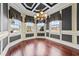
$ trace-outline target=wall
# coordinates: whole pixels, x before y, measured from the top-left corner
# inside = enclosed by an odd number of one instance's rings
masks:
[[[63,44],[65,44],[70,46],[78,47],[79,48],[79,31],[77,30],[79,26],[78,24],[79,22],[78,21],[79,19],[76,18],[79,18],[79,13],[78,14],[79,10],[76,9],[79,9],[79,4],[72,3],[71,5],[68,5],[61,8],[53,13],[53,14],[57,12],[60,11],[60,14],[61,14],[61,21],[62,21],[60,28],[61,28],[61,30],[60,33],[57,32],[51,32],[49,28],[49,39],[51,37],[51,40],[56,41],[56,42],[59,42]],[[60,39],[59,40],[57,40],[58,38],[56,38],[57,37],[57,35],[60,35]],[[52,20],[54,20],[52,19]],[[51,34],[53,34],[51,35]],[[51,15],[50,15],[51,16]],[[52,37],[51,37],[52,36]]]
[[[8,4],[7,3],[3,3],[3,31],[8,31]]]
[[[0,33],[1,31],[1,2],[0,4]]]
[[[8,31],[8,3],[3,3],[2,5],[2,2],[0,7],[1,9],[0,8],[1,13],[0,11],[1,16],[0,14],[1,24],[1,29],[0,27],[1,32],[6,31]]]
[[[47,29],[44,33],[46,33],[47,32],[47,35],[46,35],[47,37],[44,36],[40,36],[41,39],[43,37],[43,38],[47,38],[53,41],[55,41],[65,45],[64,44],[69,46],[74,47],[79,49],[79,31],[77,31],[77,26],[79,25],[77,24],[77,17],[78,15],[77,15],[77,12],[78,10],[77,10],[77,4],[74,3],[74,4],[70,5],[69,6],[64,6],[65,7],[59,10],[57,10],[61,12],[61,15],[62,15],[63,19],[61,18],[62,21],[62,24],[61,24],[62,26],[60,26],[61,27],[61,31],[59,33],[53,32],[50,31],[50,29],[49,30]],[[22,25],[20,30],[21,30],[21,40],[24,40],[25,39],[26,40],[25,34],[26,35],[26,29],[25,29],[25,24],[22,22]],[[36,36],[37,34],[36,32],[35,33],[36,35],[34,35],[34,37],[39,37],[39,36]],[[15,43],[14,44],[15,40],[11,42],[14,45]],[[23,21],[24,21],[24,17],[25,17],[25,15],[22,16],[23,17]],[[16,40],[16,43],[17,41],[20,41],[20,40]],[[63,14],[63,10],[65,10]],[[29,37],[29,38],[33,38],[33,37]],[[64,15],[65,12],[66,16]],[[70,26],[70,27],[67,27],[67,26]],[[70,7],[71,5],[72,7]],[[67,10],[69,10],[67,11]],[[69,13],[69,15],[68,14]],[[63,25],[63,24],[65,24]],[[61,36],[59,37],[59,36]],[[28,39],[28,37],[27,38]],[[66,9],[67,8],[67,9]],[[57,11],[56,11],[57,12]],[[67,14],[66,13],[67,13]],[[79,23],[79,22],[78,23]],[[6,23],[7,24],[7,23]],[[65,27],[65,28],[64,27]],[[48,31],[47,31],[48,30]],[[16,34],[16,33],[15,33]],[[28,33],[27,33],[28,34]],[[52,34],[52,35],[51,35]],[[16,36],[16,35],[15,35]]]
[[[8,3],[0,3],[0,52],[2,53],[6,47],[8,43]]]

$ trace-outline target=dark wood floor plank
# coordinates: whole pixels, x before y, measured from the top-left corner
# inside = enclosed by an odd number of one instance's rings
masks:
[[[35,38],[36,39],[26,40],[19,43],[11,47],[10,47],[7,53],[6,56],[10,56],[19,50],[21,51],[22,56],[24,56],[25,50],[24,49],[26,46],[29,46],[30,44],[33,44],[34,45],[34,53],[33,53],[34,55],[33,56],[37,56],[37,54],[42,56],[49,56],[52,55],[52,56],[60,56],[61,55],[61,56],[79,56],[79,50],[75,49],[71,47],[68,47],[68,46],[59,43],[51,41],[47,39],[43,39],[43,38]],[[29,53],[29,49],[27,53],[27,55]],[[32,51],[32,48],[30,47],[29,48],[31,48]],[[42,46],[42,45],[44,45]],[[43,46],[45,46],[43,47]],[[36,52],[36,51],[38,51]],[[41,52],[41,51],[43,51]],[[38,53],[38,52],[40,52]],[[39,47],[38,46],[39,46]],[[45,50],[45,51],[44,50]]]

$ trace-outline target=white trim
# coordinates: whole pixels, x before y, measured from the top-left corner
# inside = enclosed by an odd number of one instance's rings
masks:
[[[72,3],[59,3],[57,4],[45,12],[46,13],[49,15],[61,10],[68,7],[72,5]],[[52,12],[52,10],[53,10],[53,11]]]
[[[16,35],[21,35],[21,33],[11,33],[10,32],[9,37],[18,36]]]
[[[77,34],[78,37],[79,35],[79,31],[75,34]]]
[[[0,34],[0,40],[1,40],[8,36],[9,33],[6,31],[1,33]]]
[[[37,33],[45,33],[45,31],[37,31]]]
[[[46,32],[49,32],[49,30],[46,30]]]
[[[45,3],[44,4],[45,6],[49,8],[52,8],[50,6]]]
[[[3,3],[1,3],[1,16],[0,14],[1,18],[1,33],[3,30]]]
[[[24,2],[24,5],[28,8],[32,9],[35,4],[34,2],[32,6],[33,7],[30,7],[26,4]]]
[[[48,8],[46,7],[43,9],[43,11]]]
[[[32,11],[33,11],[37,8],[40,3],[38,3],[34,8]]]
[[[62,33],[58,32],[50,32],[50,34],[54,34],[59,35]]]
[[[23,40],[28,40],[36,38],[37,37],[32,36],[34,37],[28,37],[25,39]]]
[[[34,34],[36,32],[26,32],[26,34],[32,34],[33,33]]]
[[[66,30],[67,31],[63,31],[62,29],[61,33],[63,34],[72,35],[74,34],[74,32]]]
[[[72,30],[73,34],[72,39],[72,43],[77,45],[77,35],[76,30],[77,32],[77,3],[73,3],[72,6]]]

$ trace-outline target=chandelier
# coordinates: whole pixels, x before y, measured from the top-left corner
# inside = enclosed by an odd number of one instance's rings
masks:
[[[47,14],[40,10],[41,11],[37,12],[34,16],[34,19],[39,20],[45,20],[47,18]]]

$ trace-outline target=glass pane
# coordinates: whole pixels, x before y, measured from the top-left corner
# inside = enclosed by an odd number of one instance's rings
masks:
[[[60,32],[61,26],[61,21],[57,20],[53,20],[55,21],[51,21],[50,24],[50,28],[51,32]]]
[[[35,32],[35,24],[31,22],[27,22],[26,25],[26,32]]]
[[[39,32],[40,31],[44,31],[44,27],[45,23],[41,22],[42,23],[37,23],[37,31]]]
[[[10,32],[19,32],[21,24],[21,23],[22,22],[17,19],[12,19],[11,24],[12,31]]]

